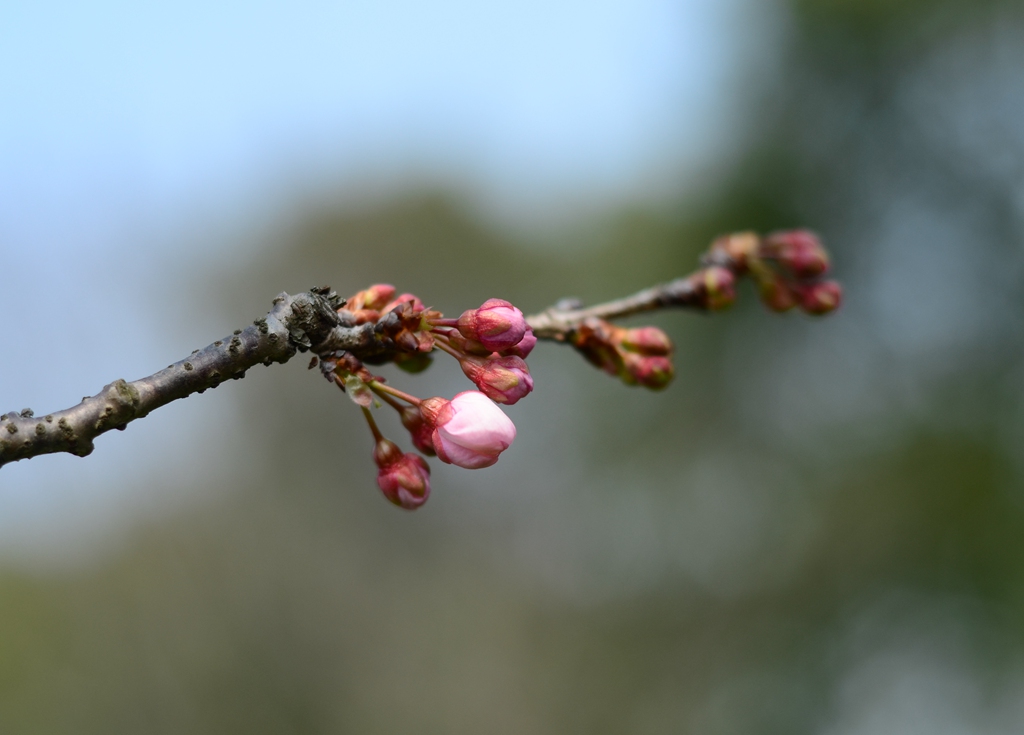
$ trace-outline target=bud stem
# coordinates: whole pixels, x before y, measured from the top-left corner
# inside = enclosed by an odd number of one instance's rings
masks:
[[[379,395],[385,393],[405,401],[416,406],[420,405],[421,400],[416,397],[375,380],[368,383],[370,388]]]
[[[365,418],[377,443],[381,442],[384,438],[375,421],[369,408],[365,407],[361,407]]]
[[[402,411],[405,407],[394,398],[386,392],[374,390],[377,396],[386,403],[398,411]],[[372,384],[370,389],[373,389]]]
[[[466,358],[467,356],[454,348],[448,343],[446,339],[442,337],[435,341],[435,346],[451,355],[456,359],[460,361]]]

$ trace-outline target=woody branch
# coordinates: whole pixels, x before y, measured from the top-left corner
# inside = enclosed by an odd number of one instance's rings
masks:
[[[77,405],[39,417],[30,408],[0,416],[0,465],[45,454],[65,452],[84,457],[93,451],[95,437],[114,429],[124,430],[128,424],[173,401],[214,388],[227,380],[242,378],[252,366],[287,362],[299,352],[308,352],[334,366],[340,357],[378,364],[417,350],[402,341],[410,336],[397,309],[380,313],[345,310],[345,301],[325,287],[295,295],[279,294],[269,314],[154,374],[131,382],[119,378]],[[525,320],[537,339],[572,343],[588,360],[628,381],[658,388],[667,383],[662,376],[650,382],[630,380],[630,367],[608,359],[617,338],[607,321],[646,311],[674,307],[713,311],[729,306],[735,298],[734,282],[738,276],[752,275],[767,306],[779,311],[798,305],[809,313],[823,313],[837,306],[840,294],[835,282],[814,280],[828,267],[821,245],[807,246],[798,230],[779,241],[746,233],[718,239],[704,257],[703,267],[686,277],[609,302],[589,307],[565,300]],[[458,320],[435,320],[442,325],[430,346],[456,353],[457,331],[442,329]],[[636,348],[640,354],[667,355],[671,348],[666,338],[651,341],[648,334]],[[485,361],[466,354],[463,368],[469,376],[468,362]],[[782,260],[788,271],[772,265],[772,259]],[[809,251],[819,260],[806,261]],[[488,394],[501,404],[500,395]],[[643,337],[643,330],[632,330]]]

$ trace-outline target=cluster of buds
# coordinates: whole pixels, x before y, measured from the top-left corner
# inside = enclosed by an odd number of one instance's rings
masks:
[[[809,314],[820,315],[834,311],[840,304],[842,297],[841,287],[836,281],[823,279],[831,267],[827,252],[816,235],[808,230],[777,231],[763,237],[753,233],[741,233],[720,237],[712,246],[707,258],[712,264],[729,263],[730,270],[716,265],[705,269],[705,273],[715,270],[750,275],[757,285],[762,302],[773,311],[784,312],[796,307]]]
[[[650,326],[629,329],[618,327],[604,320],[592,317],[585,320],[569,335],[569,341],[588,361],[610,374],[618,377],[628,385],[640,385],[653,390],[663,389],[671,382],[674,372],[671,356],[673,345],[668,336],[660,329]]]
[[[470,469],[492,466],[515,439],[516,429],[497,404],[513,405],[533,391],[534,383],[526,361],[538,339],[520,310],[502,299],[491,299],[455,318],[447,318],[411,293],[397,295],[395,287],[379,283],[350,297],[338,309],[339,320],[346,326],[373,324],[372,344],[355,354],[343,351],[319,356],[322,373],[361,406],[375,439],[374,460],[379,469],[377,482],[386,499],[409,510],[422,506],[430,494],[429,469],[423,456],[436,456],[440,461]],[[829,258],[817,237],[804,229],[768,234],[741,233],[718,238],[706,255],[703,268],[688,277],[590,311],[558,305],[534,322],[544,337],[572,344],[589,362],[626,383],[659,391],[673,380],[672,343],[664,331],[652,326],[625,329],[605,320],[667,305],[685,305],[713,312],[730,307],[736,299],[736,278],[747,274],[756,282],[762,301],[775,312],[798,308],[810,314],[825,314],[839,307],[842,291],[836,282],[824,279],[830,267]],[[425,370],[437,350],[453,357],[476,388],[447,399],[440,397],[421,399],[392,386],[365,366],[392,362],[409,373]],[[370,408],[384,404],[394,407],[419,454],[405,453],[380,433]]]
[[[346,300],[338,311],[343,323],[354,325],[373,323],[378,348],[362,359],[343,351],[320,357],[320,371],[360,405],[375,439],[373,457],[378,469],[377,483],[387,500],[410,511],[421,506],[430,495],[429,467],[421,455],[405,452],[382,435],[370,408],[385,404],[394,407],[418,452],[470,470],[492,466],[515,439],[517,429],[496,404],[514,404],[533,390],[533,380],[525,360],[537,342],[521,311],[507,301],[494,298],[454,319],[445,319],[442,313],[427,307],[413,294],[395,295],[395,287],[378,283]],[[428,366],[435,349],[451,354],[478,389],[462,392],[449,400],[438,396],[423,400],[388,385],[382,377],[372,374],[364,363],[378,364],[389,361],[410,372],[418,372]]]

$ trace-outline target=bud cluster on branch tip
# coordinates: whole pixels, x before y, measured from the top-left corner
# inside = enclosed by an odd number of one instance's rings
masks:
[[[454,319],[428,307],[416,295],[405,293],[397,296],[394,285],[376,284],[345,300],[337,310],[340,324],[345,327],[373,324],[368,343],[354,352],[340,351],[319,355],[321,372],[360,405],[376,441],[374,458],[379,468],[378,485],[390,501],[408,510],[421,506],[429,494],[429,470],[423,457],[404,453],[381,434],[370,408],[383,402],[396,409],[416,449],[426,456],[438,456],[442,461],[471,469],[492,466],[515,439],[516,428],[495,403],[514,404],[533,390],[533,380],[525,360],[537,342],[521,311],[506,300],[492,299]],[[439,349],[452,355],[480,391],[463,391],[450,400],[438,397],[423,401],[386,383],[383,378],[372,374],[365,366],[391,362],[409,372],[418,372],[430,365],[432,352]]]
[[[842,302],[842,290],[838,282],[822,279],[829,271],[830,259],[819,238],[811,231],[799,229],[774,232],[764,237],[748,232],[719,237],[712,245],[706,259],[710,263],[730,269],[736,274],[748,273],[756,282],[762,302],[771,310],[781,312],[797,307],[809,314],[820,315],[834,311]]]
[[[429,468],[425,461],[417,455],[409,453],[403,453],[398,446],[386,439],[381,438],[377,441],[373,454],[374,460],[379,469],[377,483],[386,498],[394,504],[408,510],[414,510],[426,502],[430,493]]]
[[[421,401],[420,410],[426,423],[431,429],[431,440],[437,456],[444,462],[469,469],[476,469],[490,466],[497,462],[499,455],[511,446],[516,436],[515,426],[499,407],[482,393],[475,391],[463,391],[450,400],[438,397]]]
[[[639,385],[656,390],[666,387],[675,375],[671,358],[672,342],[663,331],[651,326],[629,329],[618,327],[598,318],[588,318],[570,334],[570,343],[593,364],[629,385]]]
[[[728,308],[733,305],[736,299],[735,276],[731,270],[722,266],[712,265],[695,273],[688,278],[695,305],[710,311],[720,311]]]

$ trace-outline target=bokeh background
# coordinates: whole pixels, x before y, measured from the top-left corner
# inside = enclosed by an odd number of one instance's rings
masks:
[[[497,295],[533,312],[566,295],[594,302],[690,272],[701,249],[720,232],[810,225],[824,235],[849,296],[841,313],[824,320],[766,314],[748,288],[733,311],[710,318],[679,312],[654,317],[678,342],[677,381],[661,394],[621,386],[561,347],[542,344],[530,359],[537,391],[510,410],[520,437],[495,468],[472,472],[433,463],[433,497],[414,515],[389,506],[375,489],[369,439],[354,406],[297,360],[167,407],[98,443],[93,457],[43,456],[0,470],[0,733],[157,733],[1020,733],[1024,726],[1024,12],[1013,0],[638,0],[489,2],[128,3],[9,2],[0,11],[0,273],[4,278],[0,410],[65,408],[115,378],[138,379],[266,312],[275,293],[328,283],[343,293],[383,280],[454,313]],[[455,366],[439,360],[428,374],[401,379],[412,393],[450,395],[467,385]]]

